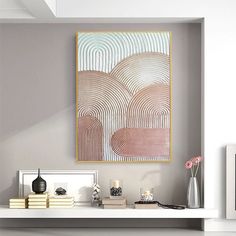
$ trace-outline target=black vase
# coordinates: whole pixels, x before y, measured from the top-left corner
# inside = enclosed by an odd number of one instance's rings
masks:
[[[32,188],[33,192],[35,192],[37,194],[41,194],[45,192],[46,190],[47,185],[45,180],[40,176],[40,169],[38,169],[38,176],[32,183]]]

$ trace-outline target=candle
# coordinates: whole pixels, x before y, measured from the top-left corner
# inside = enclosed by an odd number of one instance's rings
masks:
[[[152,193],[148,190],[143,193],[147,196],[148,196]]]
[[[111,180],[110,183],[110,197],[121,197],[122,195],[122,184],[121,180]]]
[[[121,187],[120,186],[120,181],[118,180],[113,180],[112,183],[112,187],[117,188]]]
[[[142,188],[140,190],[140,198],[141,198],[140,200],[145,202],[152,201],[154,200],[153,189],[154,188],[150,189],[147,190]]]

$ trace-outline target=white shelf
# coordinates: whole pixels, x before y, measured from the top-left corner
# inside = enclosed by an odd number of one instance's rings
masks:
[[[186,209],[182,210],[164,209],[161,208],[157,209],[132,209],[131,207],[124,209],[109,209],[95,208],[88,206],[82,206],[76,207],[69,209],[22,209],[11,209],[7,206],[0,206],[0,218],[218,218],[218,211],[213,209],[202,209],[204,208],[196,209]]]

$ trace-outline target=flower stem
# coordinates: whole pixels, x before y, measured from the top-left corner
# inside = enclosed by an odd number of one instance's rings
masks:
[[[196,177],[199,167],[199,163],[198,163],[195,174],[195,178]]]
[[[191,175],[193,178],[193,171],[191,167]]]

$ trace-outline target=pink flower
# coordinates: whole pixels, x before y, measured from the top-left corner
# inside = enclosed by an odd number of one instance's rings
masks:
[[[191,160],[187,161],[185,164],[185,168],[187,169],[191,169],[193,164]]]
[[[200,156],[196,156],[198,157],[193,157],[191,160],[192,164],[195,165],[197,165],[204,159]]]

